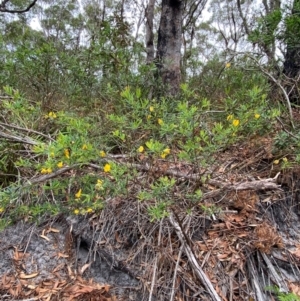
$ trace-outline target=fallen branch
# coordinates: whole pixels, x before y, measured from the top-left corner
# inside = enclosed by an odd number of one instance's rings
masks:
[[[189,260],[190,264],[198,278],[203,284],[205,288],[208,292],[213,300],[216,301],[222,301],[215,290],[211,282],[206,275],[200,266],[191,248],[191,247],[186,239],[186,235],[184,235],[183,231],[180,226],[175,219],[173,213],[170,213],[169,220],[171,224],[174,228],[179,239]]]
[[[25,143],[23,144],[37,145],[40,143],[38,142],[33,140],[29,137],[21,137],[4,133],[5,132],[0,131],[0,139],[1,137],[12,142]]]

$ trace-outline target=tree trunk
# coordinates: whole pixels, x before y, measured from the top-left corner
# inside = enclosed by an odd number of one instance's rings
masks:
[[[155,1],[157,0],[149,0],[149,2],[147,6],[145,14],[146,14],[146,46],[147,58],[146,60],[147,64],[152,63],[154,59],[154,42],[153,25],[154,13]]]
[[[300,38],[300,15],[299,17],[300,11],[300,0],[294,0],[292,12],[291,16],[287,18],[286,25],[286,32],[287,48],[286,52],[283,72],[290,80],[289,84],[286,88],[290,101],[295,104],[300,104],[299,93],[297,86],[299,81],[300,73],[300,46],[299,42]]]
[[[157,58],[158,71],[163,83],[166,86],[167,94],[175,96],[179,90],[181,78],[180,64],[181,58],[182,24],[182,20],[183,0],[162,0],[162,9],[158,35]]]

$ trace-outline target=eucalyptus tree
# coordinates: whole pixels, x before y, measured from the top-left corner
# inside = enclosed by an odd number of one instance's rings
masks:
[[[286,17],[285,22],[285,34],[286,48],[284,64],[283,73],[288,79],[288,84],[286,85],[286,89],[290,99],[292,103],[300,104],[299,99],[299,88],[298,88],[300,77],[300,0],[294,0],[292,5],[292,9],[290,10],[290,14]]]

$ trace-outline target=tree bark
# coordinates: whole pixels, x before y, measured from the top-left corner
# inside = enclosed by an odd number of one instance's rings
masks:
[[[182,20],[183,0],[162,0],[162,9],[158,35],[157,58],[157,63],[158,71],[164,85],[166,86],[167,94],[174,96],[178,93],[180,85],[181,77],[180,63],[181,59],[182,31]]]
[[[291,103],[298,104],[300,103],[299,94],[297,87],[299,81],[300,73],[300,46],[299,42],[300,38],[300,15],[299,17],[300,11],[300,0],[294,0],[292,12],[287,23],[286,32],[287,47],[286,51],[285,58],[283,73],[285,75],[290,79],[290,84],[286,88]]]
[[[146,47],[147,57],[146,61],[148,65],[154,61],[154,40],[153,25],[154,13],[155,1],[157,0],[149,0],[145,13],[146,17]]]

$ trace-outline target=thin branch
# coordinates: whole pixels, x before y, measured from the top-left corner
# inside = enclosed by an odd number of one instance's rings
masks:
[[[22,10],[14,10],[8,9],[7,10],[6,5],[10,0],[3,0],[0,5],[0,12],[13,13],[23,13],[27,12],[36,4],[37,0],[34,0],[30,5],[29,3],[28,7]]]
[[[33,140],[29,137],[20,137],[13,135],[7,134],[1,131],[0,132],[0,138],[3,138],[9,141],[14,142],[27,144],[32,145],[37,145],[40,143],[38,142]]]
[[[291,105],[288,94],[287,93],[282,85],[275,79],[273,75],[272,75],[263,68],[256,59],[251,56],[247,56],[251,59],[257,64],[261,71],[271,79],[281,90],[283,94],[286,101],[288,110],[290,117],[290,121],[293,128],[294,130],[295,128],[293,121],[293,114]]]
[[[23,128],[18,126],[8,124],[0,122],[0,126],[2,126],[2,128],[6,128],[7,127],[15,129],[22,131],[24,131],[28,133],[32,133],[36,134],[40,136],[42,136],[50,140],[55,141],[55,140],[48,135],[46,135],[40,132],[30,129]]]

